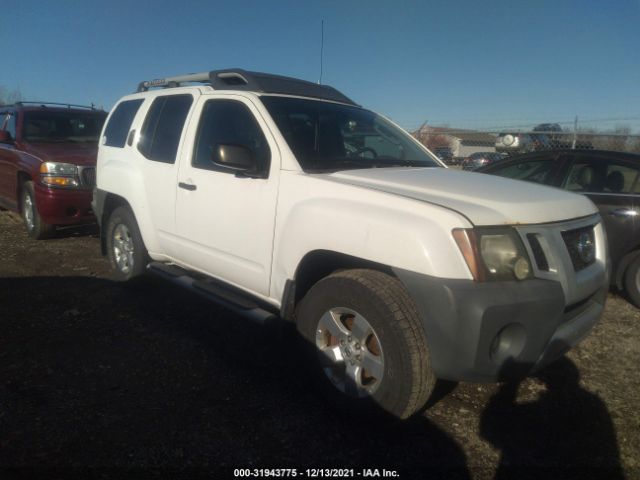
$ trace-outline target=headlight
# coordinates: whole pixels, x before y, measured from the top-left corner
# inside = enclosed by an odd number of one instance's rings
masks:
[[[515,230],[509,227],[498,227],[494,228],[454,229],[453,235],[473,276],[476,281],[507,280],[523,280],[532,277],[530,262],[522,241]]]
[[[41,182],[47,186],[70,187],[78,187],[80,183],[78,173],[78,169],[76,165],[67,163],[49,162],[45,162],[40,166]]]

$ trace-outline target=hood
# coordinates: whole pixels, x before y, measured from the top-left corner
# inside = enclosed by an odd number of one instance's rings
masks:
[[[566,220],[591,215],[598,211],[590,200],[584,196],[549,187],[523,181],[513,180],[491,175],[441,168],[379,168],[372,169],[344,171],[322,176],[328,180],[372,189],[438,205],[458,212],[466,217],[476,226],[528,224],[547,223]]]
[[[95,166],[98,148],[96,143],[45,143],[29,144],[25,143],[23,146],[23,151],[32,155],[40,159],[44,162],[48,161],[70,163],[85,166]]]

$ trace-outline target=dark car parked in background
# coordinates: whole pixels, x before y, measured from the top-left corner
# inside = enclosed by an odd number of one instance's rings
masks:
[[[563,133],[562,127],[556,123],[543,123],[534,127],[532,136],[539,141],[539,146],[534,150],[553,149],[563,149],[572,147],[571,134]]]
[[[437,147],[433,149],[433,152],[440,160],[449,165],[455,164],[454,162],[453,153],[450,147]]]
[[[495,152],[476,152],[463,159],[462,164],[463,170],[474,170],[483,166],[491,164],[495,162],[503,159],[507,157],[507,155],[503,153]]]
[[[480,172],[553,186],[586,195],[598,206],[607,232],[612,268],[611,283],[627,292],[630,299],[635,305],[640,307],[640,155],[617,152],[593,150],[557,150],[514,156],[498,164],[480,168]]]
[[[36,240],[54,235],[56,226],[92,222],[94,218],[91,208],[92,190],[95,184],[95,169],[98,141],[102,127],[107,115],[104,111],[89,107],[62,104],[35,102],[22,102],[9,106],[0,106],[0,206],[21,213],[30,236]]]

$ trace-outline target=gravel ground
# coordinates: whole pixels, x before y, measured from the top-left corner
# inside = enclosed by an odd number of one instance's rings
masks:
[[[0,478],[178,478],[233,476],[233,468],[295,468],[306,477],[305,468],[354,468],[355,477],[366,476],[363,468],[396,470],[402,478],[640,478],[640,382],[639,367],[640,313],[623,298],[611,293],[603,320],[580,346],[533,378],[517,383],[491,385],[439,383],[436,398],[422,414],[403,424],[352,418],[330,407],[310,387],[291,347],[292,332],[257,326],[189,293],[150,277],[130,286],[111,281],[107,263],[100,255],[96,227],[73,228],[63,231],[60,238],[38,242],[28,239],[18,217],[5,211],[0,215]]]

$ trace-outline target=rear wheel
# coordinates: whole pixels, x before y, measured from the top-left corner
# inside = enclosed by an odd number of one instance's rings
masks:
[[[402,284],[395,278],[378,271],[362,269],[338,272],[326,277],[311,288],[299,305],[297,317],[297,326],[309,355],[320,389],[329,399],[340,406],[363,412],[374,410],[383,411],[401,419],[409,417],[425,404],[434,387],[435,378],[431,370],[426,339],[416,309]]]
[[[629,298],[635,306],[640,308],[640,255],[638,255],[627,268],[624,278],[624,284],[625,290],[629,297]]]
[[[35,193],[32,181],[28,181],[23,184],[21,194],[21,212],[27,232],[30,237],[38,240],[52,237],[55,232],[55,226],[47,223],[43,221],[38,211],[35,199]]]
[[[127,207],[118,207],[112,212],[106,225],[107,254],[115,276],[119,280],[126,281],[142,275],[145,271],[148,263],[148,255],[146,250],[136,221],[133,212]]]

